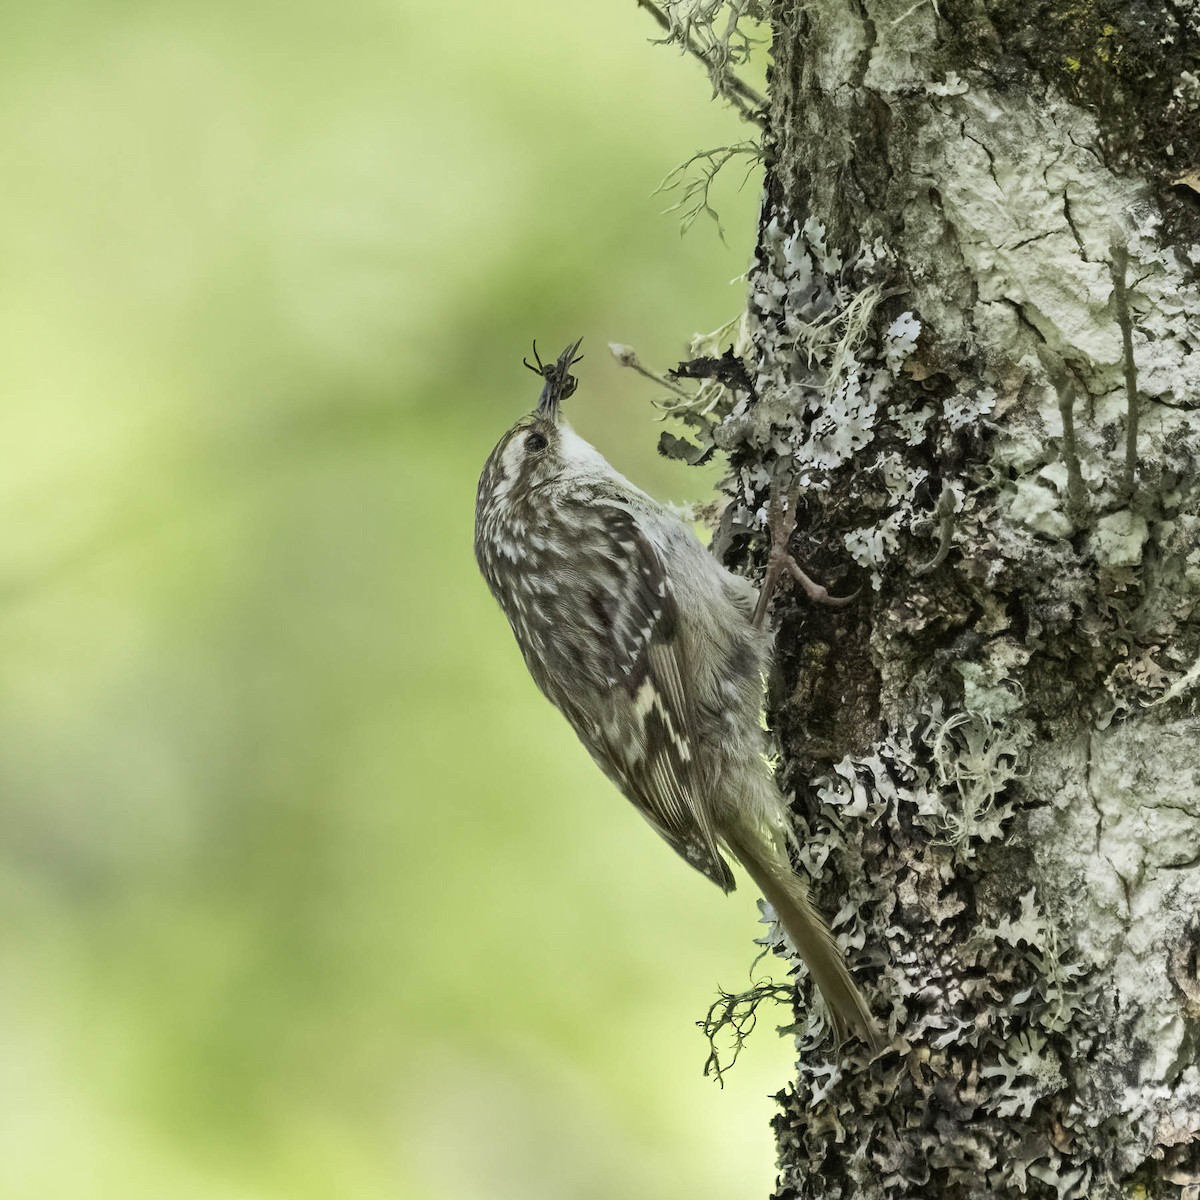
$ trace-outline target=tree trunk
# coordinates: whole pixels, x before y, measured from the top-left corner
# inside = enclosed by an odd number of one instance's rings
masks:
[[[799,495],[795,556],[832,591],[862,589],[849,608],[822,607],[797,596],[777,603],[777,667],[768,710],[781,747],[780,784],[794,793],[806,870],[893,1042],[883,1055],[835,1057],[807,981],[797,1002],[798,1072],[777,1116],[781,1197],[1200,1197],[1200,285],[1200,10],[1194,0],[782,0],[773,6],[764,203],[737,368],[691,364],[720,377],[687,416],[700,442],[729,455],[728,502],[715,546],[729,564],[754,572],[764,563],[766,500],[772,485]]]

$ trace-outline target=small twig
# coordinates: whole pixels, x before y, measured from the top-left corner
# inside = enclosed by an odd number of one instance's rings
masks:
[[[932,571],[944,561],[948,555],[952,542],[956,494],[948,484],[944,485],[933,515],[939,524],[939,545],[932,559],[913,567],[913,575],[923,575]]]
[[[670,377],[656,372],[644,366],[631,346],[614,342],[609,344],[609,348],[619,365],[631,369],[688,401],[694,400],[694,395]]]
[[[1132,499],[1136,483],[1138,426],[1139,416],[1137,398],[1137,375],[1133,352],[1132,331],[1126,284],[1128,249],[1124,241],[1118,241],[1114,236],[1111,246],[1111,272],[1114,290],[1113,294],[1117,320],[1122,334],[1124,379],[1127,399],[1126,459],[1123,484],[1126,497]]]
[[[1084,523],[1089,509],[1088,493],[1082,475],[1074,417],[1077,392],[1071,369],[1065,360],[1044,343],[1038,350],[1039,357],[1057,396],[1063,430],[1062,443],[1062,458],[1067,471],[1067,492],[1065,508],[1068,517],[1077,525]]]
[[[1075,387],[1064,370],[1056,384],[1063,431],[1062,455],[1067,471],[1067,508],[1069,517],[1077,524],[1081,523],[1087,514],[1088,505],[1086,488],[1082,476],[1075,434],[1074,419]]]
[[[767,105],[766,98],[727,69],[714,69],[703,48],[689,33],[685,33],[679,43],[704,65],[716,89],[729,103],[733,105],[744,119],[764,129],[768,127],[767,118],[763,115]],[[667,33],[675,36],[669,17],[653,0],[636,0],[638,6],[646,10]]]

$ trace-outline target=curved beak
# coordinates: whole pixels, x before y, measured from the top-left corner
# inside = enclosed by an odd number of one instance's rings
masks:
[[[566,348],[552,365],[543,365],[538,357],[535,344],[534,351],[537,367],[529,366],[543,377],[544,384],[535,412],[557,424],[560,404],[576,391],[577,381],[569,370],[582,356],[576,357],[582,339],[580,338]]]

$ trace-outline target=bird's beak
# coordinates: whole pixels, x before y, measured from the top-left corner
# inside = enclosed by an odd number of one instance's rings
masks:
[[[543,388],[535,413],[540,417],[548,419],[553,423],[557,425],[560,409],[560,399],[551,382],[547,381]]]
[[[583,339],[578,339],[563,351],[553,365],[541,366],[539,373],[543,376],[544,384],[536,411],[537,415],[557,424],[561,402],[569,397],[575,391],[577,384],[576,378],[570,374],[570,369],[579,359],[575,356]]]

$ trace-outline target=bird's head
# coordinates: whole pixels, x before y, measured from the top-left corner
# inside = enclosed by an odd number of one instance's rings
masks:
[[[480,480],[478,504],[492,506],[522,497],[571,473],[582,475],[611,470],[597,451],[575,433],[561,416],[561,403],[575,392],[577,381],[569,369],[582,358],[577,353],[581,340],[577,340],[564,350],[552,364],[543,364],[534,345],[534,363],[524,363],[544,380],[537,406],[508,430],[493,449]]]

